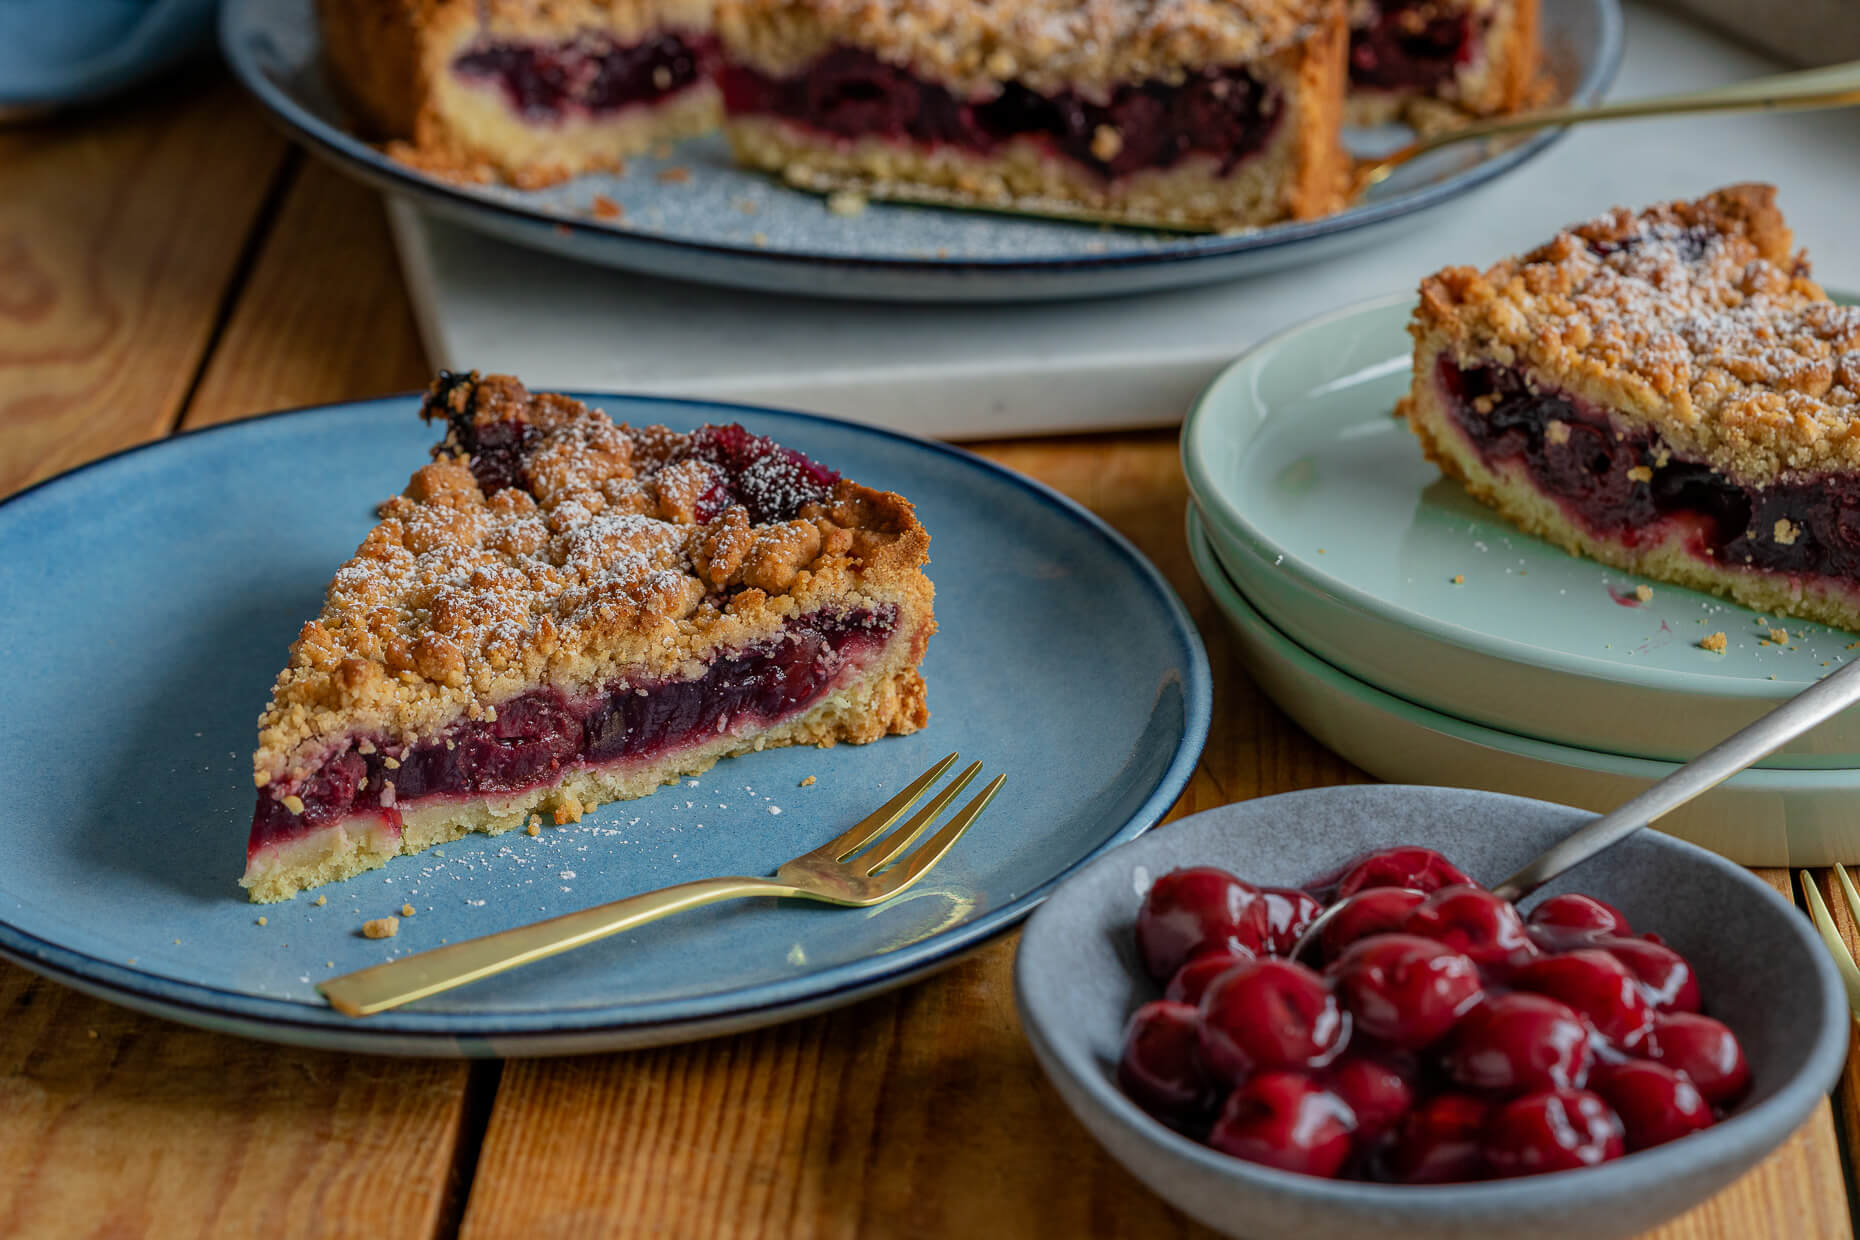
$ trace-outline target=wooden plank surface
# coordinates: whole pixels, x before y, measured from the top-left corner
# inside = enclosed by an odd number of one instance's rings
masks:
[[[309,159],[299,168],[184,416],[189,428],[279,409],[423,388],[431,377],[389,239],[381,198],[318,159]]]
[[[261,203],[287,157],[284,144],[228,81],[168,84],[141,93],[118,105],[0,131],[0,413],[8,438],[0,463],[0,495],[103,453],[169,432],[215,330],[243,249],[259,220]]]
[[[836,1013],[740,1037],[642,1053],[509,1063],[502,1071],[301,1051],[194,1031],[102,1004],[0,964],[0,1235],[214,1235],[522,1236],[1203,1235],[1104,1156],[1045,1083],[1021,1037],[1011,1001],[1012,937],[994,942],[931,980]],[[0,438],[0,491],[138,438],[286,406],[418,387],[426,372],[376,200],[312,160],[295,164],[260,238],[245,246],[283,159],[248,107],[210,86],[133,115],[0,137],[0,417],[27,433]],[[1215,724],[1205,757],[1174,815],[1246,797],[1365,778],[1289,725],[1240,672],[1213,606],[1195,579],[1180,532],[1184,494],[1171,434],[983,445],[985,454],[1059,487],[1127,533],[1176,586],[1207,637],[1216,680]],[[1851,1235],[1837,1126],[1828,1107],[1735,1188],[1655,1233],[1661,1240]],[[1839,1106],[1853,1133],[1856,1071],[1851,1064]],[[192,167],[192,192],[154,169]]]
[[[461,1126],[465,1065],[444,1061],[405,1061],[304,1050],[201,1031],[123,1010],[0,963],[0,1235],[18,1240],[67,1237],[358,1238],[433,1236],[441,1217]]]

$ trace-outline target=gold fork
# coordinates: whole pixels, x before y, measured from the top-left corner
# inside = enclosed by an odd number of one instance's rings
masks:
[[[536,923],[409,956],[331,979],[317,987],[335,1009],[354,1018],[370,1015],[599,940],[681,911],[729,899],[748,897],[796,897],[856,908],[879,904],[905,891],[933,868],[989,805],[1006,778],[999,775],[920,848],[905,854],[982,768],[980,761],[969,766],[903,825],[879,840],[958,759],[952,752],[859,823],[828,844],[782,864],[773,878],[731,877],[700,880],[642,894]]]
[[[1423,154],[1453,143],[1543,128],[1596,121],[1710,112],[1771,110],[1776,111],[1812,110],[1860,104],[1860,60],[1820,68],[1749,79],[1701,91],[1582,107],[1545,109],[1480,121],[1414,141],[1389,154],[1357,165],[1354,184],[1359,192],[1384,180],[1395,168]]]
[[[1799,870],[1799,877],[1812,919],[1831,954],[1845,986],[1851,1010],[1860,1018],[1860,969],[1835,924],[1817,886],[1808,870]],[[1833,868],[1843,900],[1847,906],[1850,917],[1860,920],[1860,895],[1843,865],[1836,863]]]

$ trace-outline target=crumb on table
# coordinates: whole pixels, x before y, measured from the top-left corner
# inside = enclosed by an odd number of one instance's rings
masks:
[[[816,776],[810,775],[801,780],[799,786],[806,787],[811,786],[816,783]]]
[[[1643,603],[1651,601],[1653,594],[1653,590],[1651,586],[1643,583],[1636,586],[1634,592],[1636,598]]]
[[[404,903],[399,914],[403,917],[413,917],[416,912],[415,908],[409,903]]]
[[[1773,627],[1768,630],[1768,637],[1770,641],[1776,644],[1784,644],[1788,639],[1788,635],[1786,629]]]
[[[365,921],[362,927],[362,934],[369,939],[384,939],[396,936],[399,928],[399,918],[393,915]]]
[[[319,895],[313,902],[314,905],[320,907],[327,904],[327,895]]]
[[[264,916],[261,916],[256,919],[256,924],[262,927],[268,925],[268,918]]]
[[[1710,652],[1722,654],[1726,651],[1728,642],[1724,631],[1716,631],[1704,637],[1696,644],[1701,648]]]
[[[605,220],[616,220],[624,218],[625,212],[623,207],[613,199],[603,194],[595,194],[592,201],[591,212],[594,217]]]
[[[1451,579],[1451,583],[1457,585],[1463,585],[1465,582],[1465,578],[1464,574],[1455,574]]]

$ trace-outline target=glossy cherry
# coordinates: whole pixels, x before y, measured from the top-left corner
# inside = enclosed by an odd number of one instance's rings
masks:
[[[1126,1024],[1118,1069],[1118,1080],[1125,1093],[1151,1114],[1173,1122],[1187,1121],[1211,1108],[1216,1095],[1198,1060],[1198,1015],[1194,1006],[1157,1000],[1139,1007]]]
[[[1660,1011],[1698,1012],[1700,1006],[1700,992],[1689,963],[1670,947],[1642,938],[1616,938],[1598,939],[1595,946],[1612,954],[1635,973],[1649,1002]]]
[[[1520,991],[1489,997],[1459,1021],[1443,1059],[1449,1077],[1463,1087],[1508,1096],[1559,1088],[1582,1088],[1594,1060],[1586,1029],[1577,1013],[1565,1003],[1542,995]]]
[[[1687,1075],[1708,1103],[1721,1107],[1731,1105],[1741,1098],[1750,1085],[1750,1071],[1737,1037],[1721,1022],[1696,1013],[1679,1012],[1658,1015],[1642,1052],[1645,1057]]]
[[[1513,1100],[1496,1109],[1486,1124],[1484,1151],[1487,1164],[1495,1176],[1512,1177],[1592,1166],[1616,1158],[1626,1152],[1622,1121],[1599,1095],[1583,1089],[1556,1089],[1533,1093]]]
[[[1189,959],[1204,952],[1240,950],[1261,955],[1267,935],[1267,911],[1259,889],[1216,867],[1195,867],[1173,871],[1158,878],[1144,898],[1136,923],[1137,944],[1146,968],[1157,982],[1164,983]]]
[[[1403,1122],[1387,1158],[1387,1171],[1400,1182],[1420,1184],[1454,1183],[1480,1179],[1484,1172],[1483,1133],[1491,1107],[1486,1101],[1471,1095],[1447,1091],[1422,1100],[1413,1108]]]
[[[1539,953],[1514,906],[1484,889],[1466,884],[1439,888],[1409,913],[1400,930],[1404,933],[1434,939],[1467,956],[1483,968],[1504,972]]]
[[[1222,973],[1237,965],[1255,959],[1251,953],[1237,950],[1207,953],[1193,958],[1181,966],[1170,980],[1165,990],[1165,999],[1197,1006],[1209,984]]]
[[[1246,962],[1223,973],[1208,986],[1199,1005],[1200,1049],[1203,1064],[1217,1080],[1237,1086],[1256,1073],[1282,1069],[1317,1069],[1328,1065],[1342,1053],[1350,1039],[1351,1021],[1324,978],[1301,965],[1275,958]]]
[[[1358,1145],[1365,1146],[1375,1142],[1398,1126],[1415,1104],[1415,1088],[1410,1076],[1383,1058],[1352,1053],[1332,1065],[1325,1078],[1328,1087],[1347,1103],[1355,1117]]]
[[[1662,1063],[1645,1060],[1631,1060],[1599,1069],[1590,1083],[1623,1120],[1628,1150],[1640,1150],[1671,1141],[1713,1124],[1711,1107],[1690,1079]]]
[[[1478,969],[1469,958],[1434,940],[1390,933],[1365,939],[1350,946],[1328,971],[1360,1032],[1396,1047],[1413,1050],[1425,1048],[1445,1035],[1482,994]]]
[[[1600,1034],[1624,1050],[1635,1051],[1652,1027],[1655,1014],[1634,973],[1616,957],[1601,950],[1583,949],[1532,960],[1514,972],[1510,980],[1517,987],[1563,1001],[1583,1016]]]
[[[1319,941],[1326,959],[1335,960],[1352,944],[1368,937],[1397,931],[1410,912],[1428,898],[1422,892],[1398,888],[1379,887],[1366,889],[1342,901],[1336,914],[1319,933]]]
[[[1346,1103],[1305,1074],[1286,1070],[1260,1073],[1230,1095],[1210,1133],[1207,1144],[1230,1155],[1285,1170],[1326,1177],[1336,1176],[1351,1152],[1354,1120]]]
[[[1578,893],[1565,893],[1550,898],[1537,905],[1526,918],[1531,926],[1601,935],[1628,936],[1631,932],[1627,919],[1614,907],[1596,898]]]
[[[1266,905],[1268,949],[1274,955],[1288,956],[1305,930],[1323,910],[1323,905],[1306,891],[1289,888],[1263,888],[1260,893]]]
[[[1416,846],[1401,846],[1372,853],[1351,867],[1339,881],[1334,899],[1343,900],[1364,889],[1383,887],[1411,888],[1426,894],[1447,886],[1473,885],[1473,880],[1436,851]]]

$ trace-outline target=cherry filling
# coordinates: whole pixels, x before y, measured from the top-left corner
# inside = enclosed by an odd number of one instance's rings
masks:
[[[781,637],[718,658],[696,679],[648,684],[617,683],[593,697],[572,701],[553,689],[532,691],[498,707],[495,720],[465,722],[396,753],[373,743],[362,753],[358,737],[293,792],[303,803],[302,813],[291,813],[275,785],[260,792],[251,832],[249,855],[358,812],[395,815],[393,807],[430,795],[470,796],[514,791],[552,780],[567,767],[647,758],[717,734],[741,722],[768,724],[797,713],[830,690],[849,664],[883,646],[897,625],[895,606],[830,614],[817,613],[794,621]],[[394,790],[384,806],[383,795],[389,782]]]
[[[1428,0],[1380,0],[1369,23],[1352,28],[1350,42],[1350,80],[1354,87],[1394,91],[1430,91],[1442,83],[1473,56],[1475,34],[1469,13]]]
[[[492,83],[502,89],[512,108],[532,120],[553,119],[570,112],[604,113],[666,97],[712,75],[717,54],[715,40],[708,36],[667,33],[636,44],[621,44],[602,36],[585,35],[563,44],[496,43],[463,53],[453,63],[454,72],[464,79]]]
[[[1532,481],[1593,534],[1632,547],[1663,538],[1678,521],[1689,534],[1689,550],[1717,562],[1788,574],[1860,580],[1860,480],[1839,476],[1795,477],[1760,487],[1733,483],[1705,464],[1668,457],[1650,431],[1617,434],[1605,413],[1561,393],[1533,390],[1517,370],[1493,365],[1462,369],[1443,356],[1436,370],[1452,416],[1488,464],[1521,463]]]
[[[1117,178],[1145,168],[1168,168],[1192,153],[1213,157],[1224,174],[1264,147],[1277,125],[1280,97],[1240,67],[1208,69],[1193,73],[1180,85],[1153,80],[1116,87],[1107,102],[1093,102],[1073,90],[1047,95],[1009,81],[993,99],[964,100],[860,49],[836,46],[798,75],[777,79],[738,65],[725,65],[720,78],[728,113],[774,115],[838,138],[880,137],[932,146],[955,146],[985,154],[1013,138],[1032,138],[1104,177]]]

